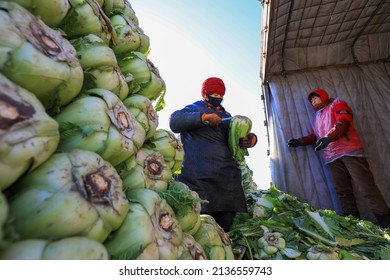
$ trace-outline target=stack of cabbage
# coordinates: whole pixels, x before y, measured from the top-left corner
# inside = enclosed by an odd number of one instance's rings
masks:
[[[149,50],[149,38],[145,35],[129,2],[122,0],[53,0],[27,1],[0,1],[0,259],[232,259],[231,243],[212,218],[200,215],[200,203],[205,203],[185,185],[174,181],[173,174],[180,171],[184,153],[180,142],[172,132],[158,127],[158,111],[164,107],[165,83],[156,67],[147,57]],[[199,230],[210,233],[210,238],[204,238],[204,234],[196,234]]]
[[[129,2],[122,0],[56,0],[8,1],[0,0],[0,259],[234,259],[232,244],[246,247],[246,259],[390,259],[389,231],[375,226],[371,223],[337,215],[333,211],[318,210],[274,188],[259,191],[252,179],[252,172],[245,162],[246,150],[238,148],[237,141],[251,130],[251,121],[241,115],[233,118],[229,142],[234,156],[240,168],[250,210],[237,216],[232,230],[226,234],[211,216],[200,215],[201,203],[207,203],[185,185],[172,179],[174,174],[180,171],[184,156],[181,144],[172,132],[158,127],[158,111],[164,107],[165,83],[156,67],[147,57],[149,50],[149,38],[145,35]]]

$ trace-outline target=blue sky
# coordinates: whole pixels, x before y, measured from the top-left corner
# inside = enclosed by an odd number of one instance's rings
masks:
[[[257,146],[249,150],[249,155],[245,160],[254,173],[254,180],[259,188],[268,188],[270,180],[267,152],[266,130],[263,124],[264,118],[263,104],[261,100],[261,88],[259,76],[260,62],[261,6],[258,0],[227,1],[223,0],[129,0],[139,21],[139,25],[150,38],[150,50],[149,58],[159,70],[166,84],[167,88],[165,100],[167,104],[163,110],[158,112],[160,128],[169,129],[169,117],[172,112],[200,99],[200,88],[203,81],[210,76],[216,76],[223,79],[227,89],[223,104],[226,109],[233,115],[244,115],[250,118],[253,124],[252,131],[260,138]]]

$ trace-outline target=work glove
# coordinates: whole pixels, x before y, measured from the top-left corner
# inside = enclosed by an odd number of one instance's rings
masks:
[[[250,133],[245,137],[243,137],[239,138],[239,147],[244,149],[247,148],[251,148],[255,146],[257,142],[257,137],[254,133]]]
[[[302,145],[302,142],[298,139],[293,139],[295,138],[291,139],[290,139],[287,144],[289,148],[290,147],[291,148],[295,148]]]
[[[211,126],[216,126],[220,124],[222,120],[217,114],[211,113],[213,114],[202,114],[201,120],[202,118],[202,123]]]
[[[328,137],[323,137],[321,138],[316,141],[316,145],[314,149],[316,151],[322,150],[322,149],[326,148],[331,141],[332,140]]]

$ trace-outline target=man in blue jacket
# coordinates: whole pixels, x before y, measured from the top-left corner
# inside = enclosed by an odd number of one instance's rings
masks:
[[[220,78],[210,77],[203,82],[201,91],[202,99],[172,113],[170,120],[170,127],[173,132],[179,133],[184,149],[184,162],[178,180],[184,183],[192,190],[198,193],[201,198],[210,202],[202,204],[202,214],[207,214],[213,216],[217,223],[228,233],[237,212],[247,212],[247,207],[241,177],[241,171],[233,158],[228,144],[229,128],[229,121],[222,121],[223,118],[232,117],[221,104],[225,93],[225,84]],[[248,136],[240,139],[240,147],[245,148],[252,148],[257,142],[257,136],[251,132]]]

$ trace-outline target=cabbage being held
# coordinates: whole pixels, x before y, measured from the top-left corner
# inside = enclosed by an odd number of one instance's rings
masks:
[[[245,116],[238,115],[234,116],[230,122],[229,140],[228,141],[229,147],[232,153],[233,157],[239,165],[245,165],[245,157],[249,154],[247,149],[240,148],[239,143],[239,138],[247,136],[250,132],[252,127],[252,123],[250,119]]]
[[[73,150],[66,153],[56,153],[36,169],[19,180],[10,188],[12,192],[9,200],[10,210],[10,218],[17,238],[28,239],[34,238],[55,239],[73,236],[85,236],[100,242],[104,241],[111,232],[119,228],[128,210],[129,203],[122,189],[122,181],[113,166],[104,160],[96,153],[84,150]]]

